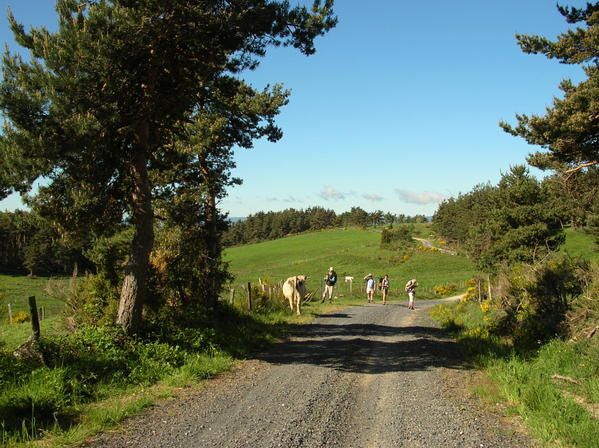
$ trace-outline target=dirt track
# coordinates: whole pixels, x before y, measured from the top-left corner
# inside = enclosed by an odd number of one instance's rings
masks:
[[[433,304],[420,302],[421,308],[411,312],[403,304],[375,305],[348,308],[343,312],[321,317],[313,324],[300,328],[288,341],[278,344],[255,360],[243,362],[232,372],[214,380],[206,387],[176,400],[168,401],[129,421],[119,432],[102,435],[86,446],[119,447],[326,447],[519,447],[530,446],[530,442],[522,435],[505,426],[498,417],[482,411],[462,394],[448,393],[447,377],[459,384],[465,373],[453,342],[431,322],[424,308]]]

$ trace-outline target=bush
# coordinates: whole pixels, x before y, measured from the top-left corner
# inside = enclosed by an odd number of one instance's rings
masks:
[[[513,335],[515,342],[526,345],[535,345],[557,336],[566,334],[564,323],[567,313],[576,297],[583,293],[583,286],[589,274],[589,262],[571,258],[562,254],[554,254],[543,262],[535,265],[519,265],[513,268],[500,278],[501,288],[500,287],[501,304],[497,304],[507,313],[501,324],[505,333]]]
[[[599,340],[599,266],[594,266],[588,271],[588,275],[582,277],[587,281],[583,285],[584,292],[580,295],[572,300],[571,307],[566,316],[565,329],[568,335],[575,339],[594,337]]]
[[[32,321],[30,316],[29,313],[28,313],[24,311],[19,311],[15,313],[13,313],[13,323],[18,324],[19,324]]]
[[[95,240],[91,249],[87,250],[85,254],[95,265],[98,273],[108,280],[112,286],[116,286],[122,277],[134,234],[134,230],[131,226],[109,237],[101,237]]]
[[[109,325],[116,320],[119,297],[119,290],[111,282],[102,275],[94,275],[88,274],[82,278],[72,278],[67,282],[50,279],[46,287],[45,291],[49,296],[65,302],[68,315],[73,318],[76,324],[92,326],[101,325]]]
[[[139,344],[136,346],[133,358],[129,360],[130,371],[128,380],[134,384],[138,384],[149,385],[154,383],[168,375],[173,373],[175,369],[183,365],[185,358],[185,353],[177,346],[172,346],[164,343],[156,342],[149,342],[144,344]]]
[[[439,296],[443,297],[448,296],[456,292],[457,290],[457,285],[453,283],[448,283],[446,284],[438,285],[434,287],[434,291],[437,296]]]
[[[289,303],[280,290],[274,290],[270,298],[268,293],[264,291],[258,286],[252,286],[252,310],[255,312],[264,314],[289,309]]]
[[[383,248],[396,250],[399,249],[405,249],[413,246],[414,244],[413,236],[414,226],[409,226],[403,225],[396,228],[387,228],[382,230],[380,247]]]

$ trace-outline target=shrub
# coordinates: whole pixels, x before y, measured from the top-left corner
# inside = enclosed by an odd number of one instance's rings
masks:
[[[66,311],[74,320],[77,325],[85,325],[92,326],[105,324],[110,325],[116,318],[119,296],[119,290],[102,275],[94,275],[88,274],[82,278],[72,278],[67,282],[50,279],[45,289],[46,293],[50,296],[66,303]]]
[[[584,292],[580,295],[572,300],[571,308],[567,314],[564,328],[568,335],[576,339],[594,337],[599,340],[599,267],[595,266],[590,268],[587,274],[582,276]]]
[[[109,237],[101,237],[95,240],[91,249],[87,250],[85,254],[95,265],[98,273],[108,280],[114,286],[118,285],[119,280],[122,276],[135,230],[131,227],[123,230]]]
[[[13,323],[19,324],[32,321],[30,316],[27,312],[23,311],[19,311],[15,313],[13,313]]]
[[[289,309],[288,301],[283,297],[282,291],[278,290],[273,291],[270,297],[267,292],[263,291],[259,286],[252,286],[252,310],[257,313],[267,313],[286,310]]]
[[[136,345],[134,356],[129,365],[131,367],[128,379],[131,383],[149,385],[173,373],[175,369],[183,365],[185,358],[185,353],[177,346],[172,346],[168,344],[157,342],[149,342]]]
[[[534,345],[565,333],[563,325],[567,312],[570,308],[574,299],[583,292],[584,278],[588,276],[589,268],[588,262],[571,258],[562,254],[554,254],[541,263],[534,265],[517,265],[501,277],[500,284],[501,306],[505,312],[505,317],[501,325],[505,333],[512,334],[517,342],[527,345]]]
[[[380,247],[388,249],[404,249],[414,245],[413,234],[414,226],[407,226],[403,225],[396,228],[387,228],[382,230]]]
[[[453,283],[448,283],[446,284],[438,285],[434,287],[434,290],[435,294],[442,297],[450,295],[456,292],[457,288],[457,285]]]

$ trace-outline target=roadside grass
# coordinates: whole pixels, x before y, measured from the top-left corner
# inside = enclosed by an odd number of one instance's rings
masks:
[[[431,316],[446,328],[453,330],[459,345],[473,365],[487,373],[495,387],[481,386],[474,389],[488,402],[503,402],[509,413],[520,415],[532,435],[548,446],[596,447],[599,439],[599,342],[588,340],[575,342],[556,339],[534,350],[524,350],[513,346],[508,338],[500,338],[489,333],[487,324],[490,320],[477,303],[467,302],[451,305],[439,305],[431,310]]]
[[[32,335],[31,322],[23,322],[10,325],[6,324],[0,325],[0,346],[4,343],[5,348],[11,350],[15,349],[29,338]],[[40,321],[40,325],[41,333],[44,337],[65,334],[67,330],[65,325],[64,316],[58,315]]]
[[[340,303],[311,303],[304,307],[302,316],[298,316],[283,308],[262,314],[251,314],[225,305],[219,324],[212,330],[198,328],[196,336],[204,348],[196,350],[161,342],[119,341],[117,329],[90,328],[72,336],[43,338],[42,343],[49,347],[51,360],[47,362],[48,367],[9,364],[13,358],[0,346],[0,421],[6,422],[0,428],[0,446],[28,446],[32,443],[55,447],[78,444],[97,433],[113,427],[127,417],[137,414],[156,401],[176,395],[186,388],[201,386],[202,381],[227,370],[238,360],[248,358],[284,336],[293,326],[307,324],[317,315],[337,311],[353,302],[347,299]]]
[[[566,238],[565,242],[561,249],[564,252],[573,257],[579,257],[599,263],[599,246],[596,242],[596,238],[594,236],[579,230],[571,228],[566,228],[564,231]]]
[[[465,282],[475,274],[475,268],[469,260],[461,256],[453,256],[436,252],[425,252],[417,251],[406,260],[392,250],[380,249],[380,233],[375,229],[365,229],[350,228],[328,230],[292,236],[276,240],[230,248],[225,251],[225,260],[230,263],[230,271],[235,277],[234,287],[250,282],[257,284],[259,278],[270,283],[276,283],[293,275],[304,274],[309,276],[307,284],[309,290],[315,290],[318,296],[322,291],[322,279],[329,266],[333,266],[339,277],[336,292],[337,296],[349,297],[349,283],[344,282],[344,276],[354,276],[353,297],[361,296],[362,279],[370,272],[378,278],[388,273],[391,282],[390,299],[405,298],[404,285],[410,278],[417,278],[420,285],[419,298],[435,298],[434,286],[449,283],[456,283],[461,290],[465,289]]]

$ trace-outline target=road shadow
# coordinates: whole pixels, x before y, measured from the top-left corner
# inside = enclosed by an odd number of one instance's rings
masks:
[[[455,343],[450,340],[444,331],[436,328],[422,326],[396,327],[371,324],[351,324],[343,325],[321,324],[314,324],[304,326],[294,331],[290,340],[276,345],[269,352],[258,355],[258,359],[277,364],[306,364],[331,368],[347,372],[378,374],[391,372],[428,370],[437,367],[466,368],[465,362],[458,353]],[[384,337],[391,340],[375,339]]]
[[[350,318],[354,315],[351,314],[341,313],[334,313],[330,314],[316,314],[314,315],[318,318]]]

